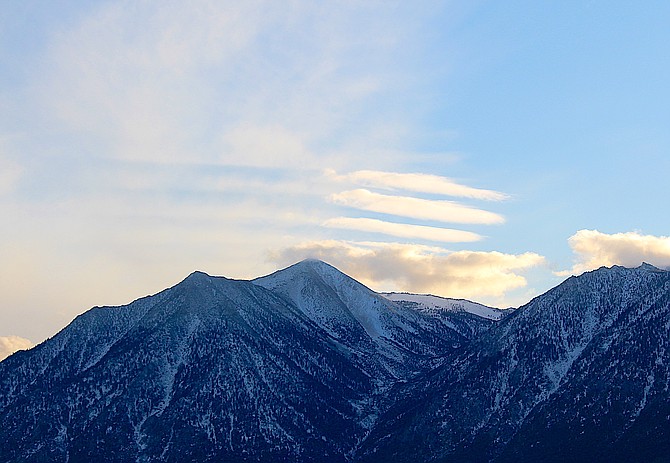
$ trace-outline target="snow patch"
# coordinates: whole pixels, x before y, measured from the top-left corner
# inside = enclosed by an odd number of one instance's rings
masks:
[[[509,313],[508,311],[490,307],[471,301],[460,299],[453,299],[430,295],[391,292],[381,294],[386,298],[395,302],[412,302],[418,305],[417,309],[426,312],[437,312],[441,311],[456,312],[464,312],[468,313],[492,320],[499,320]]]

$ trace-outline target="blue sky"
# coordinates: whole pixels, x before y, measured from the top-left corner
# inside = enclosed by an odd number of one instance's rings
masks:
[[[471,2],[265,2],[197,2],[63,2],[29,1],[4,4],[0,27],[0,337],[5,344],[42,341],[92,305],[121,304],[172,285],[195,269],[236,278],[252,278],[310,256],[324,259],[376,289],[427,292],[470,299],[502,307],[520,305],[571,275],[606,264],[670,266],[670,219],[664,207],[670,166],[670,55],[670,5],[666,2]]]

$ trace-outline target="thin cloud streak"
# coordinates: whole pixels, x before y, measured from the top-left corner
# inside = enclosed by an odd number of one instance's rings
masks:
[[[16,84],[0,96],[8,109],[0,119],[0,213],[8,219],[1,223],[0,264],[0,323],[7,331],[40,341],[91,305],[123,303],[162,287],[195,269],[244,279],[274,269],[262,260],[267,248],[291,246],[313,237],[354,234],[322,227],[325,220],[345,214],[338,203],[327,203],[328,195],[352,188],[321,174],[324,165],[342,172],[359,172],[350,181],[374,183],[378,188],[393,188],[477,199],[496,199],[484,191],[450,183],[448,178],[418,174],[392,174],[410,161],[435,173],[455,161],[454,154],[428,154],[412,143],[425,111],[407,111],[407,103],[432,93],[424,84],[436,80],[410,64],[427,43],[419,35],[435,7],[428,4],[388,7],[377,3],[339,2],[323,5],[301,0],[288,6],[269,2],[211,1],[140,3],[124,0],[94,4],[65,19],[55,7],[43,35],[21,45],[26,52]],[[377,195],[384,213],[418,212],[420,218],[467,223],[502,223],[503,217],[456,203]],[[343,229],[385,233],[400,239],[455,240],[457,231],[404,224],[382,225],[367,218],[365,223],[339,222]],[[460,231],[460,241],[479,236]],[[431,187],[411,188],[413,179]],[[386,211],[386,200],[395,205]],[[41,287],[37,293],[28,282]]]
[[[462,205],[456,202],[440,200],[429,200],[410,197],[382,195],[365,189],[357,189],[334,194],[330,198],[333,203],[362,210],[407,217],[450,223],[479,224],[499,224],[504,222],[504,218],[500,215],[495,213]]]
[[[6,157],[2,151],[2,146],[0,143],[0,195],[8,194],[14,190],[20,178],[22,170],[20,165],[16,162]]]
[[[491,190],[475,188],[460,184],[446,177],[420,173],[403,173],[366,170],[361,170],[338,176],[335,172],[328,172],[332,177],[341,181],[346,181],[368,187],[374,187],[395,190],[401,190],[483,200],[498,201],[509,199],[509,195]]]
[[[627,267],[636,267],[646,262],[659,267],[666,268],[670,267],[670,237],[663,236],[643,235],[637,232],[632,232],[608,234],[593,230],[584,229],[579,231],[569,238],[568,242],[574,253],[577,261],[571,270],[556,273],[561,276],[575,275],[604,266],[620,265]]]
[[[459,230],[417,225],[394,223],[375,219],[363,218],[338,217],[327,220],[323,223],[324,227],[370,232],[405,238],[444,242],[474,242],[482,239],[481,235],[471,232]]]

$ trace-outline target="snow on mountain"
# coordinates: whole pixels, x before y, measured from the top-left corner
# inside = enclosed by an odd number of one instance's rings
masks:
[[[364,432],[359,404],[374,390],[372,378],[352,365],[344,353],[287,301],[258,285],[195,273],[173,288],[123,307],[96,308],[86,313],[50,340],[33,349],[8,358],[0,364],[0,461],[193,461],[229,460],[274,461],[302,458],[329,458],[342,461],[342,455]],[[97,343],[95,333],[101,333]]]
[[[389,313],[395,308],[385,302],[376,293],[324,262],[309,259],[267,276],[252,280],[255,284],[285,295],[304,313],[337,338],[349,333],[353,324],[362,327],[371,339],[391,338],[393,320]]]
[[[376,375],[388,375],[396,379],[404,379],[433,363],[434,359],[445,355],[490,327],[490,321],[482,319],[474,320],[456,313],[441,315],[420,310],[390,300],[375,292],[326,263],[316,260],[306,260],[272,274],[252,281],[290,300],[301,312],[353,353],[353,357],[361,361],[360,366]]]
[[[398,293],[380,295],[321,261],[305,261],[253,281],[232,280],[195,272],[172,288],[121,307],[96,307],[76,318],[68,327],[35,348],[15,354],[0,362],[0,462],[178,461],[315,462],[452,462],[667,461],[670,454],[670,340],[670,273],[646,264],[636,269],[604,268],[570,279],[511,313],[465,301]]]
[[[423,313],[400,307],[326,264],[318,261],[307,261],[253,282],[233,280],[195,272],[174,287],[121,307],[97,307],[81,315],[57,335],[29,351],[19,352],[0,363],[0,461],[206,461],[344,461],[372,426],[382,409],[382,393],[399,381],[405,381],[426,370],[439,358],[467,342],[473,332],[464,323],[462,333]]]
[[[389,300],[397,302],[405,302],[415,304],[416,309],[427,313],[436,314],[444,311],[449,312],[466,312],[484,318],[498,321],[513,311],[509,310],[503,310],[486,306],[478,303],[462,299],[453,299],[430,295],[390,292],[381,294]]]
[[[670,455],[670,422],[661,418],[669,408],[670,363],[667,332],[670,326],[670,273],[646,266],[637,269],[603,268],[568,280],[503,319],[448,362],[434,370],[426,380],[418,379],[397,390],[394,406],[381,418],[359,453],[363,461],[415,461],[415,448],[422,448],[424,461],[454,462],[465,461],[526,462],[547,461],[649,461]],[[664,436],[663,444],[650,449],[641,436]],[[630,429],[646,416],[652,425],[632,435]],[[645,449],[633,457],[630,448]]]

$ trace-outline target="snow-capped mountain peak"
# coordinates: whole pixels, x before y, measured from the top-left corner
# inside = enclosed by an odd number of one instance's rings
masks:
[[[488,328],[487,320],[464,320],[455,314],[446,317],[397,303],[377,293],[335,268],[321,261],[309,259],[264,277],[253,280],[253,283],[281,295],[297,307],[304,315],[346,348],[358,353],[363,353],[361,368],[385,371],[392,376],[403,376],[408,366],[412,369],[438,354],[443,353]],[[435,343],[440,338],[444,344]]]
[[[662,272],[666,271],[646,262],[643,262],[637,269],[642,271],[655,272]]]
[[[357,463],[453,463],[465,461],[510,462],[667,461],[670,454],[670,341],[670,273],[651,266],[602,268],[570,279],[511,313],[467,301],[404,293],[378,294],[326,263],[308,260],[254,281],[234,280],[195,272],[171,288],[120,307],[93,307],[56,335],[33,349],[16,353],[0,362],[0,462],[87,461],[245,461],[263,463],[286,461]]]

